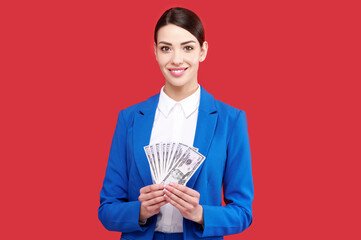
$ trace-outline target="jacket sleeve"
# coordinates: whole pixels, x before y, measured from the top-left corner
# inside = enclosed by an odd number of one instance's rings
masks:
[[[231,133],[227,146],[227,158],[223,180],[223,188],[224,200],[227,206],[217,206],[203,205],[203,210],[204,226],[197,226],[196,233],[199,237],[203,237],[220,236],[239,233],[243,231],[249,227],[253,220],[252,215],[253,187],[253,181],[251,167],[251,159],[249,139],[248,135],[246,115],[244,111],[240,111],[233,127],[229,130]]]
[[[127,127],[124,120],[122,111],[120,111],[114,135],[113,136],[109,157],[102,189],[100,192],[100,205],[98,211],[98,215],[99,219],[106,229],[112,231],[127,232],[140,231],[144,231],[149,227],[147,223],[145,226],[140,226],[138,221],[139,219],[140,205],[140,201],[129,201],[128,194],[128,176],[126,159],[127,155],[126,149]]]

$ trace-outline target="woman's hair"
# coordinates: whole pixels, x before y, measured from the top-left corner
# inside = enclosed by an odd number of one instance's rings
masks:
[[[205,35],[203,25],[199,17],[195,13],[188,9],[179,7],[174,7],[176,8],[171,8],[165,11],[158,21],[155,28],[154,35],[154,40],[157,45],[157,33],[160,28],[168,24],[173,24],[182,28],[188,31],[196,37],[201,47],[205,39]]]

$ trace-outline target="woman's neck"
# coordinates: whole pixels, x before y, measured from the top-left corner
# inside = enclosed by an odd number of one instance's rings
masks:
[[[165,85],[164,89],[163,89],[166,94],[175,101],[179,102],[180,101],[186,98],[196,92],[198,88],[198,82],[195,82],[194,84],[187,86],[176,86],[169,84],[166,81]]]

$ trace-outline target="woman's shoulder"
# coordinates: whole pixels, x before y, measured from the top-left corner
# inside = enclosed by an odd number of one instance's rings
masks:
[[[221,101],[217,99],[215,99],[216,106],[219,111],[225,114],[232,115],[237,115],[241,113],[239,112],[244,112],[244,110],[242,110],[231,105]]]
[[[119,114],[119,118],[120,116],[127,122],[131,121],[134,117],[135,114],[140,114],[145,115],[143,114],[153,110],[154,106],[157,106],[157,103],[159,98],[159,94],[156,94],[152,96],[148,98],[148,99],[135,104],[127,107],[120,110]]]
[[[230,125],[234,126],[235,123],[240,122],[246,122],[246,115],[245,111],[218,100],[215,99],[215,102],[218,114],[221,116],[222,121],[230,123]]]
[[[208,93],[203,87],[202,90],[204,90],[203,99],[205,100],[203,105],[211,106],[210,109],[215,109],[220,116],[225,117],[232,118],[236,118],[240,115],[238,114],[244,114],[246,113],[242,110],[224,102],[215,98],[212,94]]]

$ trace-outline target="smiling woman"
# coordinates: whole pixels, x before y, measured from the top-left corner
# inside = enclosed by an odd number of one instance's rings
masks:
[[[164,92],[174,100],[179,101],[193,93],[198,87],[197,75],[199,66],[199,62],[203,61],[206,57],[208,49],[208,44],[205,40],[201,46],[197,38],[191,33],[185,29],[173,24],[168,24],[158,29],[157,36],[158,43],[154,43],[155,56],[161,70],[165,78],[165,83]]]
[[[199,63],[206,59],[208,48],[202,23],[196,14],[186,8],[171,8],[164,13],[156,24],[154,35],[154,54],[166,82],[159,93],[140,103],[120,111],[110,151],[103,187],[100,193],[99,219],[108,230],[122,232],[122,239],[223,239],[224,235],[240,233],[249,227],[252,222],[253,182],[251,167],[251,159],[246,117],[245,112],[214,99],[197,81]],[[171,166],[166,176],[172,175],[174,181],[178,182],[158,181],[158,176],[165,176],[164,171],[167,166]],[[222,206],[222,186],[226,206]]]

